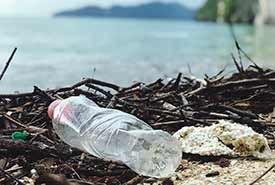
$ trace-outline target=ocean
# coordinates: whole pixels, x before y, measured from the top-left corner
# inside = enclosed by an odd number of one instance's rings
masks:
[[[0,69],[3,68],[14,47],[19,47],[13,60],[0,84],[0,93],[6,93],[32,91],[34,84],[42,89],[59,87],[73,84],[85,77],[93,78],[118,84],[122,86],[127,86],[137,81],[150,82],[160,78],[168,79],[175,76],[180,72],[188,76],[192,75],[203,78],[204,74],[213,75],[225,67],[227,75],[235,69],[231,57],[231,53],[236,53],[235,45],[227,25],[206,22],[161,20],[100,18],[0,18]],[[275,67],[275,27],[269,26],[256,27],[249,25],[235,25],[235,31],[239,42],[242,47],[260,66]],[[248,61],[244,59],[244,64],[249,65]]]

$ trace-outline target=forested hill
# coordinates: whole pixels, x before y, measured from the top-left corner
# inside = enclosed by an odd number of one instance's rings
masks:
[[[103,8],[95,6],[88,6],[73,10],[68,10],[56,13],[55,16],[68,16],[89,17],[116,17],[143,18],[153,18],[176,19],[193,19],[193,18],[195,14],[195,10],[192,10],[187,8],[180,4],[176,3],[164,3],[154,2],[156,3],[151,3],[133,6],[114,6],[110,8]]]

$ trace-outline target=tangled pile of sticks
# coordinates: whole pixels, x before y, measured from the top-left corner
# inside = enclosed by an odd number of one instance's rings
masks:
[[[155,180],[139,176],[121,163],[99,159],[69,146],[61,141],[53,130],[51,121],[47,115],[47,109],[50,103],[56,99],[64,99],[71,96],[84,95],[101,106],[121,110],[134,115],[146,122],[156,129],[162,129],[172,133],[185,126],[208,126],[216,123],[222,119],[231,120],[238,123],[248,125],[258,132],[263,134],[268,140],[271,148],[275,150],[275,110],[275,71],[271,69],[264,69],[255,64],[250,65],[246,70],[241,65],[235,62],[238,71],[229,77],[223,76],[223,71],[212,77],[205,76],[204,80],[184,76],[180,73],[177,77],[167,82],[159,79],[150,84],[136,83],[129,87],[121,87],[115,84],[87,78],[71,86],[55,89],[43,90],[35,86],[33,92],[18,94],[0,94],[0,184],[62,184],[66,185],[73,184],[134,184],[153,181]],[[26,140],[13,140],[10,136],[15,132],[24,132],[29,134]],[[167,179],[162,182],[167,184]],[[188,153],[184,156],[190,157]]]

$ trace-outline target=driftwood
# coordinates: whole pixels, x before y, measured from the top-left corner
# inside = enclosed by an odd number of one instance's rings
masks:
[[[154,129],[162,129],[172,133],[184,126],[205,126],[214,124],[221,119],[226,119],[250,126],[258,132],[262,133],[268,138],[271,148],[275,149],[274,136],[275,125],[274,120],[275,112],[272,111],[275,106],[275,72],[270,69],[260,69],[250,66],[249,68],[233,74],[229,77],[224,77],[221,73],[214,77],[201,80],[184,77],[180,74],[174,79],[166,83],[160,79],[150,84],[137,83],[127,88],[93,79],[85,79],[71,86],[57,89],[42,90],[35,86],[33,92],[18,94],[0,94],[0,151],[1,161],[0,184],[7,184],[17,183],[23,176],[32,177],[30,169],[35,169],[41,179],[36,182],[59,180],[63,179],[65,184],[137,184],[147,179],[139,176],[122,164],[98,159],[87,154],[83,155],[81,151],[71,148],[60,140],[53,130],[51,121],[47,115],[47,106],[55,99],[61,99],[81,94],[86,96],[101,106],[117,109],[133,114],[151,125]],[[31,135],[26,141],[11,141],[11,134],[16,131],[25,131]],[[209,159],[185,154],[184,156],[193,160],[209,161]],[[58,178],[53,174],[62,174],[68,179]],[[219,156],[214,160],[219,161]]]
[[[53,130],[51,121],[47,115],[47,106],[56,99],[63,99],[71,96],[84,95],[101,106],[121,110],[132,114],[143,120],[156,129],[162,129],[172,133],[184,126],[208,126],[216,123],[221,119],[231,120],[238,123],[248,125],[258,132],[264,134],[268,139],[271,148],[275,150],[275,110],[275,71],[271,69],[264,69],[254,64],[246,69],[235,61],[238,72],[228,77],[223,76],[223,70],[213,77],[206,76],[204,80],[186,77],[180,74],[168,82],[159,79],[150,84],[136,83],[129,87],[122,87],[118,85],[94,79],[88,78],[67,87],[43,90],[35,86],[33,92],[18,94],[0,94],[0,184],[23,184],[18,180],[24,177],[30,180],[35,180],[36,184],[48,182],[66,184],[137,184],[143,182],[154,182],[155,180],[139,176],[121,163],[99,159],[84,153],[67,145],[60,140]],[[222,157],[204,157],[184,154],[184,158],[191,160],[198,160],[203,162],[212,161],[227,161]],[[27,132],[29,136],[26,141],[11,141],[11,135],[16,131]],[[164,179],[163,184],[170,182]]]
[[[15,54],[17,50],[17,48],[15,48],[12,53],[7,62],[6,63],[5,68],[4,66],[3,70],[0,75],[0,81],[1,81],[7,70]]]

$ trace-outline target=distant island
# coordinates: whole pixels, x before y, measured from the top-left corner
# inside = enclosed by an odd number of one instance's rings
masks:
[[[58,12],[54,16],[58,17],[62,16],[71,17],[75,16],[80,17],[114,17],[131,18],[135,18],[166,19],[193,19],[195,15],[196,11],[189,9],[178,3],[166,3],[155,2],[151,3],[133,6],[114,6],[110,8],[102,8],[95,6],[88,6],[73,10],[69,10]]]

